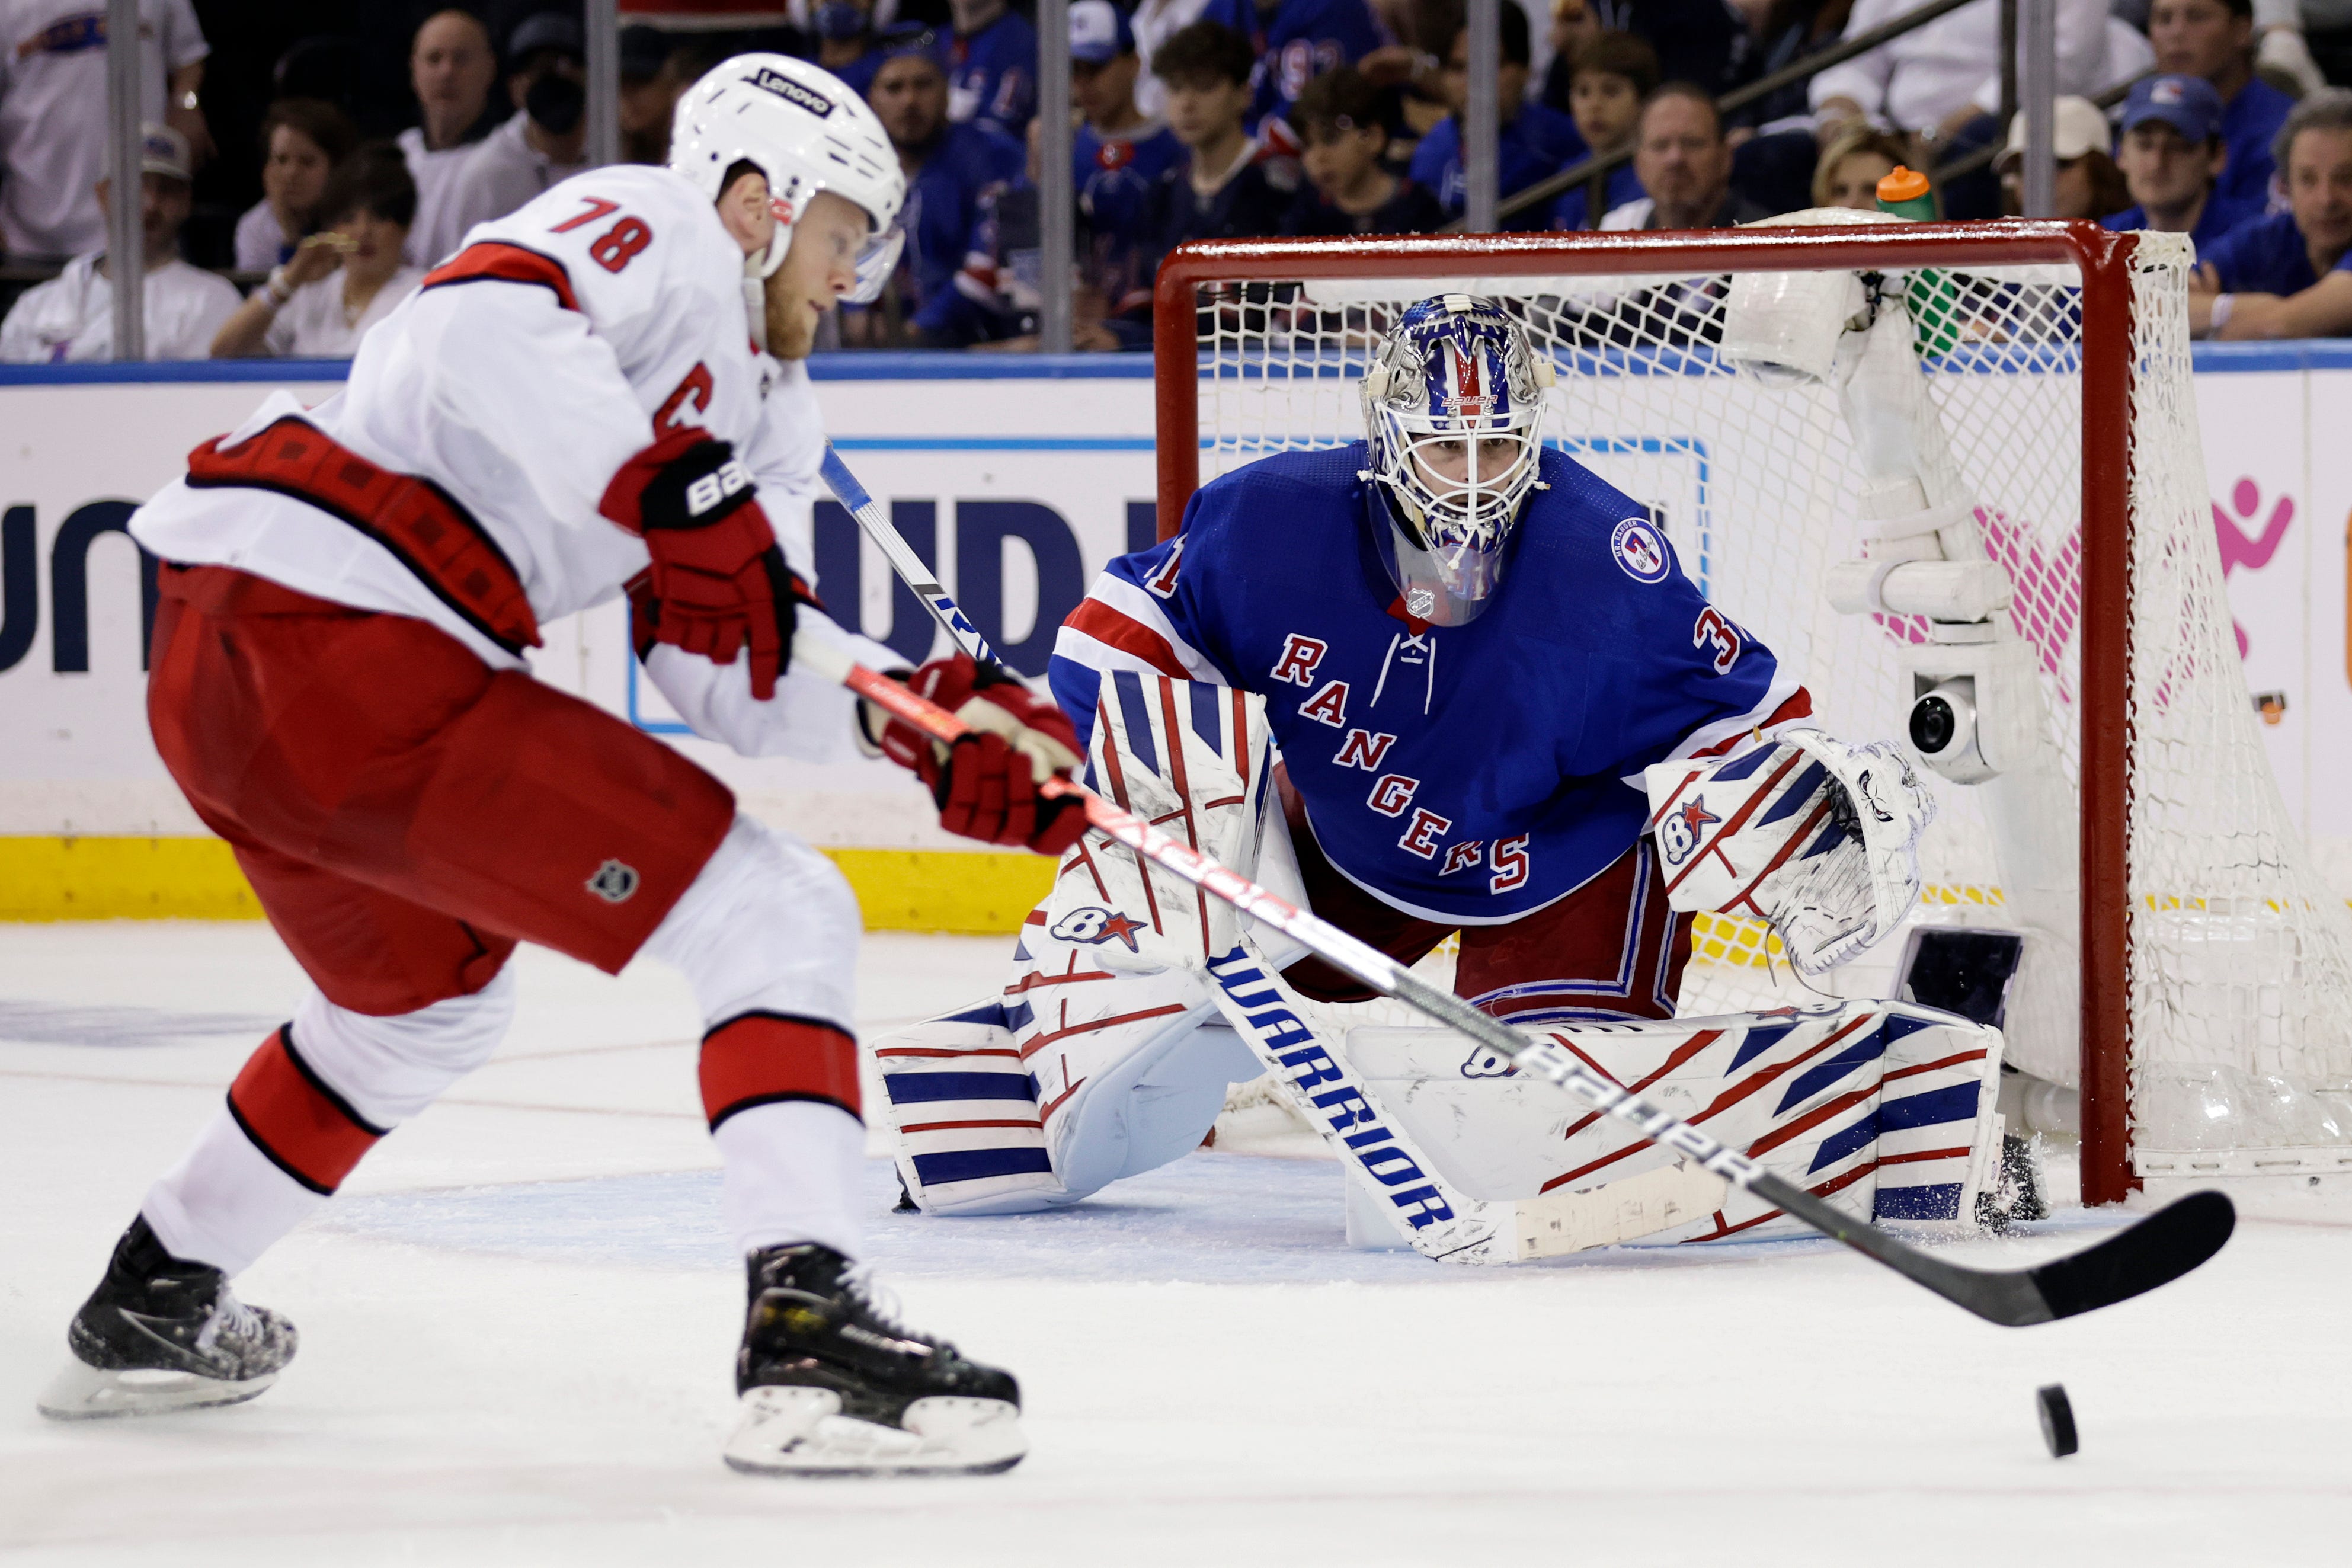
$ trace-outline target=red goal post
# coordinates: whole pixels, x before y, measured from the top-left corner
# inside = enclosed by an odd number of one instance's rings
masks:
[[[1154,300],[1159,530],[1173,533],[1201,473],[1199,290],[1206,285],[1445,278],[1570,279],[1612,274],[1678,277],[1739,272],[1869,271],[2052,265],[2078,268],[2081,290],[2080,571],[2080,1047],[2083,1201],[2117,1203],[2141,1184],[2131,1162],[2132,925],[2130,815],[2133,630],[2130,614],[2134,258],[2139,237],[2082,222],[2007,220],[1975,224],[1901,224],[1696,231],[1411,237],[1335,241],[1271,240],[1200,242],[1180,247],[1160,268]]]

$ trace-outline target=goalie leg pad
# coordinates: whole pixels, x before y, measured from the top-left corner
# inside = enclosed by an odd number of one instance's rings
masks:
[[[1033,1212],[1073,1201],[1055,1174],[1045,1146],[1035,1079],[1023,1060],[1001,1001],[993,999],[900,1032],[877,1043],[875,1053],[883,1085],[882,1105],[897,1140],[896,1165],[909,1197],[927,1214],[982,1215]]]
[[[1110,1182],[1158,1167],[1196,1148],[1213,1124],[1230,1083],[1257,1076],[1256,1061],[1222,1025],[1198,963],[1238,941],[1244,916],[1120,847],[1082,840],[1064,857],[1052,895],[1025,922],[1007,984],[998,997],[877,1043],[908,1196],[929,1213],[1010,1213],[1076,1202]],[[1245,874],[1261,861],[1269,750],[1258,700],[1222,687],[1118,671],[1104,682],[1088,760],[1089,780],[1119,804]]]
[[[1862,1218],[1952,1220],[1973,1216],[1975,1194],[1997,1161],[2000,1123],[1992,1111],[2000,1052],[2000,1032],[1926,1008],[1891,1002],[1851,1002],[1832,1006],[1658,1023],[1552,1026],[1543,1030],[1618,1083],[1638,1091],[1782,1176]],[[1520,1199],[1604,1188],[1671,1163],[1676,1156],[1538,1082],[1525,1082],[1495,1055],[1440,1029],[1358,1028],[1349,1036],[1348,1053],[1381,1101],[1437,1164],[1440,1174],[1475,1198]],[[1794,1234],[1803,1227],[1736,1188],[1715,1213],[1650,1235],[1651,1243]]]

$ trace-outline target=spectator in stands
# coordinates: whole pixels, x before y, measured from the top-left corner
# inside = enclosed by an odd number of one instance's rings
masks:
[[[1655,90],[1643,106],[1637,130],[1635,170],[1646,195],[1610,210],[1599,226],[1611,231],[1722,227],[1752,222],[1770,215],[1730,187],[1731,151],[1712,98],[1705,89],[1691,83],[1669,81]]]
[[[1498,195],[1507,196],[1582,158],[1587,148],[1572,119],[1525,98],[1528,82],[1530,34],[1525,13],[1507,0],[1499,7],[1499,62],[1496,83]],[[1467,191],[1461,129],[1469,94],[1467,23],[1456,27],[1447,51],[1441,87],[1452,113],[1421,139],[1410,166],[1414,183],[1434,193],[1453,216],[1465,213]],[[1502,221],[1506,229],[1541,228],[1549,215],[1540,205]]]
[[[1074,0],[1068,9],[1073,100],[1081,121],[1073,136],[1074,191],[1087,236],[1079,251],[1082,279],[1104,302],[1106,313],[1117,321],[1134,321],[1139,329],[1135,347],[1145,347],[1158,242],[1152,232],[1153,205],[1160,178],[1188,161],[1187,150],[1164,125],[1143,116],[1134,98],[1140,65],[1129,21],[1110,0]]]
[[[1382,163],[1389,138],[1381,115],[1381,94],[1353,66],[1342,64],[1312,79],[1293,106],[1292,124],[1303,145],[1301,161],[1307,176],[1280,227],[1285,236],[1314,237],[1433,232],[1445,226],[1450,216],[1434,193],[1411,178],[1391,174]]]
[[[416,191],[399,148],[389,142],[362,146],[338,165],[318,205],[324,227],[301,244],[291,260],[277,268],[223,325],[211,343],[212,357],[350,358],[362,336],[423,281],[424,271],[404,261],[403,249],[415,212]]]
[[[1587,0],[1602,29],[1633,32],[1647,40],[1656,52],[1664,79],[1695,84],[1712,97],[1726,90],[1744,68],[1749,42],[1742,18],[1723,0]],[[1896,0],[1903,8],[1909,8],[1916,0]]]
[[[1819,136],[1824,139],[1849,120],[1865,118],[1917,135],[1925,160],[1940,164],[1989,144],[2002,132],[1994,117],[2000,103],[2000,7],[1995,0],[1978,0],[1873,50],[1817,73],[1809,90]],[[2088,96],[2139,75],[2153,59],[2147,39],[2108,15],[2106,0],[2053,0],[2056,13],[2056,88],[2061,94]],[[1957,219],[1993,216],[1999,210],[1999,187],[1990,177],[1978,176],[1947,183],[1942,193],[1947,216]],[[1854,37],[1896,20],[1916,7],[1916,0],[1855,0],[1843,36]]]
[[[1205,18],[1166,38],[1154,60],[1167,90],[1170,130],[1190,151],[1189,160],[1163,174],[1154,200],[1152,231],[1162,254],[1191,239],[1276,236],[1298,186],[1297,166],[1247,134],[1244,127],[1255,100],[1251,45],[1244,35]]]
[[[2288,210],[2246,222],[2206,251],[2189,300],[2192,331],[2222,338],[2300,338],[2352,334],[2352,89],[2331,88],[2308,95],[2291,110],[2273,144],[2273,158],[2283,171]]]
[[[284,98],[269,105],[259,130],[264,197],[242,216],[235,230],[234,260],[237,270],[266,271],[290,260],[299,241],[314,230],[319,215],[315,209],[334,165],[350,153],[357,141],[356,130],[340,109],[320,100]]]
[[[407,260],[428,268],[455,249],[465,227],[457,221],[453,200],[458,177],[478,145],[499,121],[490,107],[489,93],[498,71],[488,32],[472,13],[452,8],[430,15],[415,34],[410,60],[412,87],[420,106],[422,124],[401,132],[398,140],[418,193],[416,216],[408,237]]]
[[[867,92],[881,61],[873,34],[872,9],[869,0],[824,0],[814,8],[810,23],[817,43],[816,63],[846,83],[862,97]]]
[[[927,302],[949,288],[967,252],[983,194],[1020,175],[1026,161],[1023,144],[984,121],[950,122],[945,44],[933,29],[917,22],[895,26],[881,37],[881,60],[868,99],[897,150],[909,186],[901,218],[908,238],[894,290],[906,320],[914,321]],[[865,314],[869,335],[874,311]]]
[[[1745,79],[1759,79],[1834,46],[1845,26],[1853,0],[1756,0],[1742,7],[1754,16],[1754,38]],[[1739,110],[1731,120],[1736,131],[1744,127],[1763,134],[1811,130],[1807,82],[1801,80],[1780,89]]]
[[[2216,188],[2229,155],[2221,132],[2222,103],[2213,86],[2198,77],[2168,75],[2146,79],[2133,87],[2122,120],[2116,159],[2135,205],[2102,219],[2107,229],[2121,231],[2143,229],[2189,234],[2201,255],[2238,225],[2263,214],[2262,203],[2234,200]]]
[[[567,178],[585,171],[585,47],[581,23],[569,14],[541,11],[523,18],[510,36],[507,54],[509,95],[517,111],[479,144],[457,177],[449,197],[451,221],[461,236],[475,225],[506,216]]]
[[[1553,0],[1549,35],[1552,54],[1547,68],[1541,102],[1561,113],[1571,113],[1572,68],[1579,53],[1604,32],[1588,0]]]
[[[191,211],[191,159],[186,138],[171,127],[152,123],[143,128],[140,193],[145,270],[142,314],[146,356],[152,360],[203,359],[221,324],[237,307],[236,289],[222,278],[192,266],[178,257],[178,236]],[[29,363],[104,360],[114,353],[110,273],[106,252],[99,248],[72,259],[60,275],[25,292],[0,325],[0,362]],[[109,178],[98,181],[94,195],[102,224],[118,184]]]
[[[1822,153],[1812,181],[1811,198],[1814,207],[1839,207],[1864,211],[1878,211],[1876,193],[1879,181],[1908,160],[1910,153],[1900,139],[1858,121],[1834,133]]]
[[[1242,129],[1279,155],[1296,153],[1296,142],[1289,131],[1289,112],[1299,92],[1314,76],[1340,63],[1353,63],[1385,42],[1366,0],[1210,0],[1200,19],[1223,26],[1243,37],[1253,62],[1252,101]],[[1166,83],[1169,76],[1155,64],[1155,69]]]
[[[102,0],[53,0],[47,4],[16,2],[0,5],[0,252],[18,263],[60,262],[104,246],[106,226],[92,192],[107,174],[110,145],[107,8]],[[142,0],[142,119],[174,129],[200,158],[209,156],[214,147],[196,99],[209,50],[189,0]]]
[[[977,122],[1014,138],[1016,147],[1036,109],[1037,41],[1030,21],[1008,9],[1004,0],[949,0],[955,31],[949,58],[949,119],[955,123]]]
[[[619,38],[620,89],[617,113],[624,162],[658,165],[667,162],[676,103],[685,89],[700,73],[702,59],[698,49],[673,46],[670,36],[654,27],[639,25],[622,28]],[[852,82],[863,97],[866,81]]]
[[[2055,163],[2053,216],[2062,219],[2097,219],[2120,209],[2130,198],[2126,184],[2109,152],[2110,130],[2104,113],[2085,98],[2061,96],[2054,103],[2052,153]],[[2022,213],[2022,164],[2027,148],[2026,117],[2022,110],[2013,116],[2008,142],[1994,164],[2002,180],[2005,214],[2015,216]]]
[[[1595,153],[1612,153],[1631,149],[1644,100],[1659,86],[1657,54],[1645,40],[1629,32],[1607,31],[1599,34],[1580,51],[1570,68],[1570,101],[1580,136]],[[1552,211],[1552,227],[1575,230],[1594,227],[1594,218],[1644,195],[1631,162],[1609,170],[1601,201],[1593,204],[1590,181],[1563,192]]]
[[[1165,89],[1153,67],[1154,53],[1160,42],[1200,18],[1209,0],[1140,0],[1132,12],[1131,22],[1141,72],[1135,93],[1139,111],[1157,121],[1165,117]]]
[[[1038,352],[1043,305],[1039,122],[1033,119],[1028,137],[1028,162],[1023,176],[992,189],[982,196],[971,247],[950,289],[927,301],[916,325],[925,344],[993,352]],[[1072,302],[1072,347],[1079,353],[1150,347],[1149,296],[1121,332],[1106,326],[1107,305],[1082,260],[1074,269]],[[1081,225],[1075,238],[1081,259],[1088,253],[1088,235]]]
[[[2275,165],[2271,146],[2294,100],[2252,73],[2250,40],[2252,28],[2252,0],[2154,0],[2149,12],[2148,35],[2160,72],[2202,78],[2213,86],[2222,103],[2221,132],[2229,157],[2217,183],[2221,194],[2235,202],[2268,204]]]

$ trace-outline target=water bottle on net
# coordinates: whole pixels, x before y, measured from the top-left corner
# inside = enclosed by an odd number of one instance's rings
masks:
[[[1923,359],[1948,353],[1961,340],[1959,293],[1950,277],[1940,268],[1922,268],[1912,272],[1906,287],[1906,304],[1915,325],[1915,342]],[[1933,221],[1938,216],[1930,184],[1926,174],[1898,164],[1876,186],[1876,205],[1881,212],[1908,221]]]

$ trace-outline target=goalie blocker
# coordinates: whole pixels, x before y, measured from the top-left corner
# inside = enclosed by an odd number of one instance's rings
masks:
[[[1275,1069],[1350,1173],[1350,1232],[1369,1246],[1410,1244],[1465,1260],[1499,1261],[1628,1240],[1679,1241],[1766,1234],[1794,1224],[1608,1122],[1527,1085],[1449,1030],[1360,1028],[1335,1039],[1280,973],[1298,950],[1123,847],[1089,839],[1065,856],[1054,892],[1025,925],[1000,994],[877,1043],[887,1108],[908,1196],[943,1215],[1022,1212],[1072,1203],[1198,1148],[1234,1084]],[[1864,1218],[1958,1219],[1998,1184],[2000,1033],[1924,1007],[1864,1002],[1731,1018],[1546,1021],[1542,1028],[1622,1084],[1656,1097],[1734,1147]],[[1928,808],[1897,756],[1806,731],[1723,762],[1663,764],[1651,779],[1655,850],[1645,881],[1678,910],[1735,903],[1773,918],[1809,973],[1841,961],[1898,924],[1917,890],[1911,854]],[[1087,783],[1286,897],[1304,900],[1299,858],[1283,818],[1259,700],[1216,686],[1121,672],[1107,687],[1089,749]]]

